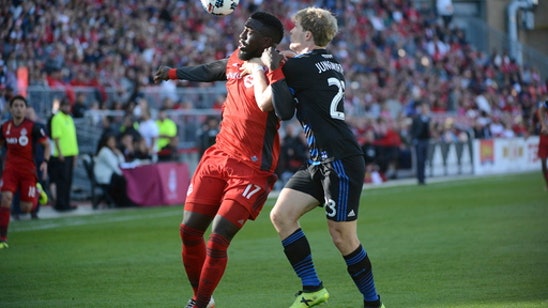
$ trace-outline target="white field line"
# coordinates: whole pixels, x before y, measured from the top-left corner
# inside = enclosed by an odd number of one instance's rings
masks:
[[[138,220],[138,219],[159,218],[182,214],[180,208],[176,208],[176,211],[161,212],[152,214],[138,213],[134,213],[122,216],[115,216],[105,215],[107,212],[86,215],[66,217],[59,219],[41,219],[35,223],[35,221],[15,222],[10,223],[10,231],[15,232],[21,232],[54,229],[64,227],[80,226],[85,225],[100,224],[104,224]]]

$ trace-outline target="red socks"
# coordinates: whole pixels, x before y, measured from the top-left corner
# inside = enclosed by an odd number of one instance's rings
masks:
[[[206,254],[206,248],[203,236],[204,232],[187,226],[181,223],[180,228],[180,235],[182,242],[182,259],[187,276],[195,294],[198,288],[201,272]]]
[[[8,228],[10,220],[10,208],[8,207],[0,207],[0,239],[1,241],[5,241],[7,240],[7,236]]]
[[[228,259],[227,252],[230,241],[224,237],[218,234],[211,234],[207,246],[207,256],[203,266],[199,289],[198,290],[196,301],[198,307],[206,307],[214,291],[221,279],[226,269]]]
[[[227,252],[230,242],[229,240],[222,236],[214,233],[210,235],[207,245],[207,256],[206,253],[206,245],[203,237],[204,231],[199,230],[180,224],[180,234],[182,241],[182,258],[186,273],[194,292],[194,297],[198,307],[206,307],[214,291],[221,279],[226,269],[228,259]]]

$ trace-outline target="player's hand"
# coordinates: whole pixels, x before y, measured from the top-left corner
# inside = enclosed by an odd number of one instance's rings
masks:
[[[541,128],[541,134],[548,134],[548,125],[542,125]]]
[[[283,60],[284,60],[284,56],[277,51],[274,47],[269,47],[264,50],[262,54],[261,59],[265,66],[267,66],[270,70],[274,70],[278,68]]]
[[[153,78],[154,83],[158,83],[161,81],[168,80],[168,72],[171,67],[165,66],[160,66],[157,71],[154,73]]]
[[[244,62],[240,68],[240,73],[241,71],[242,76],[249,75],[251,75],[254,71],[263,69],[264,71],[264,65],[260,58],[254,58]]]

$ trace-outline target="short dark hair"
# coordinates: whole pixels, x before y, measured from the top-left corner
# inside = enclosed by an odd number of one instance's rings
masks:
[[[28,107],[28,103],[25,97],[21,95],[16,95],[12,97],[9,102],[9,105],[11,108],[15,100],[22,100],[24,103],[26,107]]]
[[[61,99],[59,103],[59,106],[69,105],[71,104],[69,100],[67,99],[69,98],[64,97],[62,98]]]
[[[284,30],[283,25],[279,19],[275,16],[269,13],[259,11],[252,14],[250,18],[257,20],[263,24],[268,29],[268,33],[265,33],[266,35],[271,37],[276,43],[276,44],[280,43],[282,39],[284,34]]]

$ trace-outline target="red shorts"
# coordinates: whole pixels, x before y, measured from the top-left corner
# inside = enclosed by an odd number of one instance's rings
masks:
[[[548,157],[548,135],[546,134],[540,134],[539,139],[538,154],[538,158],[543,159],[547,159]]]
[[[277,174],[260,170],[238,159],[232,157],[213,146],[204,153],[204,154],[194,174],[188,189],[184,210],[203,214],[212,217],[218,214],[233,222],[250,219],[254,220],[259,214],[265,202],[277,179]],[[236,204],[242,206],[246,211],[231,208]],[[231,217],[231,213],[236,216],[241,217]]]
[[[21,172],[16,169],[5,169],[2,175],[2,183],[1,190],[2,192],[9,191],[15,194],[18,190],[20,193],[20,200],[23,202],[35,202],[37,197],[36,185],[37,181],[36,175],[31,173],[25,172]]]

